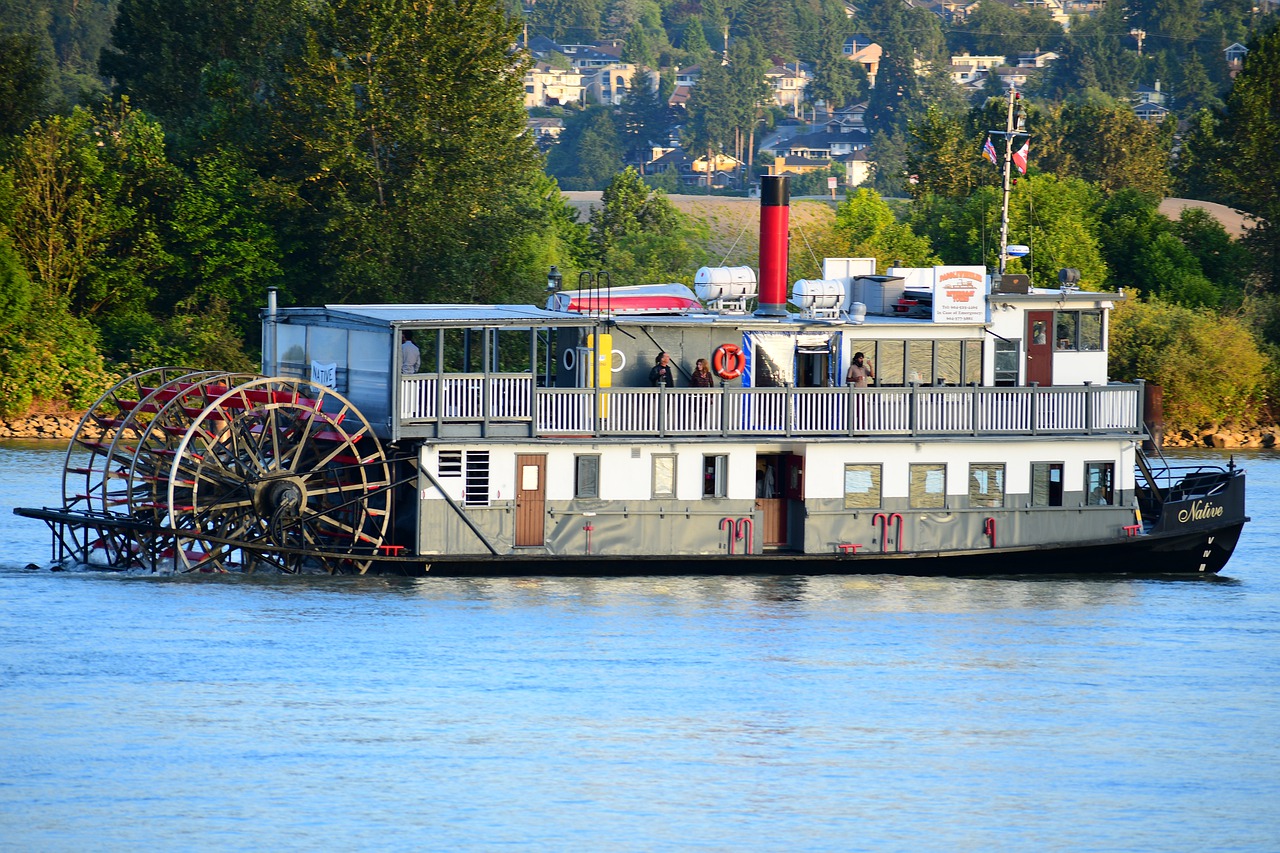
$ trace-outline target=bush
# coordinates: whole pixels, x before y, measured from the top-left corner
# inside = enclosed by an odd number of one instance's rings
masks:
[[[1120,303],[1112,314],[1110,338],[1110,375],[1129,382],[1140,378],[1163,387],[1165,424],[1176,429],[1192,428],[1230,418],[1252,419],[1263,397],[1270,363],[1251,331],[1236,317],[1220,316],[1207,309],[1196,310],[1155,300]]]

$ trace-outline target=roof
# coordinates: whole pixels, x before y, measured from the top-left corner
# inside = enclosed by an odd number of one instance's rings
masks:
[[[346,305],[338,304],[315,308],[283,308],[278,310],[278,319],[286,320],[290,317],[314,317],[326,313],[331,319],[362,325],[412,327],[425,324],[468,326],[481,325],[574,325],[584,318],[555,311],[550,311],[530,305],[418,304],[366,304]]]

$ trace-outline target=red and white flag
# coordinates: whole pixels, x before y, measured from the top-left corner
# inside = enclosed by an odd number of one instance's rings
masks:
[[[1027,170],[1027,163],[1029,148],[1029,138],[1024,141],[1023,146],[1012,154],[1012,161],[1020,173],[1025,175]]]

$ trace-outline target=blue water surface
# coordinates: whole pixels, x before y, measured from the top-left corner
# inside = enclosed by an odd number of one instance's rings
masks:
[[[45,526],[11,516],[11,506],[59,503],[61,451],[10,442],[0,452],[0,850],[268,849],[385,850],[1280,850],[1280,582],[1277,564],[1280,456],[1237,453],[1250,472],[1250,525],[1223,578],[911,579],[902,577],[549,580],[210,577],[150,578],[51,571]]]

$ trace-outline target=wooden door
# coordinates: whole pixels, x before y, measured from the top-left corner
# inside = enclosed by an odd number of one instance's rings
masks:
[[[545,523],[545,478],[546,458],[544,454],[528,454],[516,456],[516,501],[515,546],[540,546],[544,545]]]
[[[1029,311],[1027,315],[1026,342],[1026,381],[1028,385],[1034,382],[1043,387],[1052,385],[1053,381],[1052,360],[1053,356],[1053,311]]]
[[[787,501],[785,496],[786,482],[786,457],[779,455],[760,455],[757,461],[757,496],[755,505],[761,514],[761,543],[767,547],[785,546],[788,542]]]

